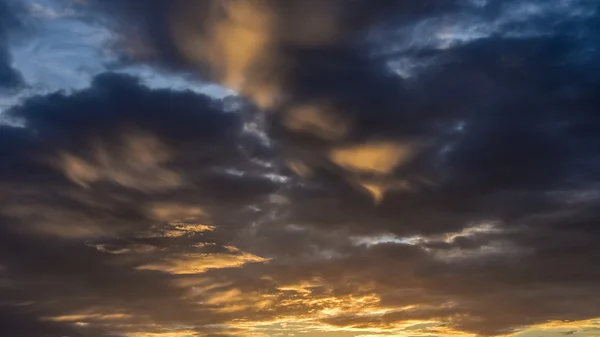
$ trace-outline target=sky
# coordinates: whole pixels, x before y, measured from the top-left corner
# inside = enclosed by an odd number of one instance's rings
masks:
[[[0,0],[0,335],[31,337],[392,337],[481,336],[526,337],[600,337],[600,13],[600,2],[587,0]]]

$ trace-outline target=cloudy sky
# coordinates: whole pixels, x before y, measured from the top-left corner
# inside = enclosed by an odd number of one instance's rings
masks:
[[[433,337],[437,336],[600,337],[600,2],[589,0],[0,0],[0,336],[30,337]]]

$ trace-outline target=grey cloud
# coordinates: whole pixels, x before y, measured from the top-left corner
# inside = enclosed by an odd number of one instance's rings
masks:
[[[170,331],[173,323],[189,325],[191,330],[213,331],[205,325],[226,322],[230,317],[213,310],[212,305],[202,305],[189,298],[190,288],[177,285],[178,273],[200,273],[209,268],[235,268],[243,264],[265,260],[230,245],[232,234],[246,223],[228,224],[224,216],[232,207],[241,208],[279,188],[280,182],[260,177],[277,173],[263,163],[257,164],[238,147],[238,140],[243,138],[243,120],[237,111],[225,113],[223,102],[199,94],[166,90],[152,90],[139,84],[132,76],[105,74],[97,76],[89,88],[70,94],[60,92],[32,98],[6,112],[8,118],[24,126],[1,125],[3,166],[1,172],[0,189],[7,198],[0,208],[2,237],[6,241],[0,254],[10,293],[20,295],[8,307],[15,308],[18,303],[28,303],[33,314],[30,320],[40,323],[40,331],[51,335],[54,328],[73,334],[91,334],[97,329],[98,335]],[[182,177],[180,183],[167,186],[156,181],[162,169]],[[241,177],[221,174],[225,166],[243,173]],[[56,164],[62,154],[67,154],[74,162]],[[147,168],[158,171],[145,175]],[[164,329],[151,325],[164,323]],[[178,309],[164,312],[165,307]]]
[[[9,38],[13,33],[21,28],[23,24],[20,17],[21,13],[20,12],[21,8],[17,2],[8,0],[0,2],[0,89],[14,89],[22,87],[24,84],[22,76],[17,70],[12,67],[12,60],[9,48]]]

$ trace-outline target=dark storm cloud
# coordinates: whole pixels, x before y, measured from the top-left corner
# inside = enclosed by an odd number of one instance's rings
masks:
[[[20,73],[12,67],[12,60],[9,49],[8,42],[9,36],[22,25],[19,15],[20,8],[17,2],[9,0],[0,1],[0,90],[11,89],[17,88],[23,85],[23,80]]]
[[[433,146],[427,149],[417,167],[436,184],[434,191],[426,190],[416,194],[395,195],[368,215],[378,217],[389,212],[396,223],[406,223],[400,231],[423,230],[431,226],[442,226],[456,220],[462,224],[469,218],[512,218],[543,209],[551,209],[557,205],[543,192],[566,188],[585,188],[585,184],[597,184],[597,176],[593,173],[598,164],[597,152],[589,147],[598,142],[593,131],[598,121],[595,112],[597,75],[593,70],[596,66],[591,55],[581,58],[581,50],[593,37],[595,20],[590,19],[583,37],[575,39],[571,31],[558,31],[556,35],[524,38],[490,37],[447,49],[422,51],[439,59],[438,63],[415,77],[404,81],[403,86],[410,88],[406,99],[399,94],[393,119],[407,119],[398,125],[380,115],[382,99],[375,100],[365,117],[384,122],[373,129],[375,134],[385,134],[388,127],[400,136],[408,136],[422,125],[430,126],[421,135],[433,139]],[[341,216],[357,205],[349,203],[343,210]],[[357,90],[354,96],[347,94],[349,101],[365,92]],[[437,107],[440,118],[429,113]]]
[[[369,35],[397,26],[409,26],[419,20],[454,13],[475,11],[477,6],[455,2],[435,3],[385,1],[375,4],[365,1],[281,1],[167,2],[156,1],[139,4],[115,2],[97,4],[116,19],[125,48],[121,49],[124,53],[131,52],[143,61],[149,55],[152,62],[188,70],[210,77],[232,87],[261,107],[276,111],[270,118],[271,135],[282,142],[286,159],[312,170],[332,170],[344,181],[379,200],[390,190],[405,190],[423,185],[423,178],[405,172],[421,171],[422,161],[416,161],[416,167],[405,165],[402,180],[390,179],[388,174],[404,160],[404,148],[411,148],[411,155],[417,152],[416,145],[429,145],[436,142],[440,132],[477,107],[467,103],[466,91],[457,89],[454,82],[442,83],[405,83],[380,60],[371,58]],[[330,164],[334,151],[369,145],[373,142],[384,142],[386,155],[393,151],[399,158],[385,164],[383,178],[379,168],[363,170],[366,164],[354,170],[336,160]],[[482,10],[492,17],[500,11],[495,7]],[[373,178],[368,171],[377,171]]]
[[[227,211],[227,207],[242,207],[278,188],[276,182],[262,177],[266,172],[250,162],[237,145],[243,120],[237,112],[223,112],[224,102],[190,92],[148,89],[131,76],[103,74],[96,77],[89,88],[70,94],[60,92],[31,98],[6,112],[6,118],[22,126],[0,125],[2,166],[0,171],[2,248],[0,255],[6,293],[16,297],[7,304],[8,312],[16,310],[22,302],[30,324],[19,325],[17,319],[1,331],[34,336],[77,335],[96,335],[154,330],[151,324],[164,323],[167,328],[174,322],[197,326],[222,322],[224,318],[184,299],[190,290],[177,286],[168,272],[201,271],[205,264],[218,268],[254,261],[257,257],[225,247],[230,234],[212,233],[212,215]],[[226,169],[242,171],[248,178],[226,175]],[[165,307],[178,309],[164,312]],[[182,261],[197,265],[188,267]]]
[[[3,189],[12,196],[12,214],[21,218],[28,212],[20,206],[24,202],[39,203],[41,208],[52,202],[82,206],[49,209],[46,216],[59,218],[67,215],[78,223],[91,225],[89,234],[104,232],[95,224],[105,221],[113,224],[115,229],[128,227],[147,217],[152,207],[159,209],[165,204],[189,204],[190,199],[199,204],[226,208],[228,203],[244,206],[277,190],[281,182],[289,178],[276,173],[247,154],[254,135],[244,135],[245,118],[237,112],[223,112],[225,102],[190,92],[179,92],[168,90],[152,90],[140,85],[134,77],[104,73],[94,79],[90,88],[69,94],[59,92],[32,98],[6,112],[6,118],[25,127],[2,126],[2,155],[4,159],[1,172],[4,182]],[[21,189],[19,184],[33,181],[48,182],[42,189],[35,183]],[[149,204],[146,210],[133,205],[143,200]],[[30,214],[28,218],[32,223],[44,219]],[[260,144],[254,144],[255,155],[262,151]],[[248,146],[238,146],[239,139],[244,139]],[[266,152],[262,157],[268,160],[270,155]],[[98,206],[109,213],[98,211]],[[198,190],[204,191],[202,196],[198,194]],[[89,221],[82,221],[87,216]]]

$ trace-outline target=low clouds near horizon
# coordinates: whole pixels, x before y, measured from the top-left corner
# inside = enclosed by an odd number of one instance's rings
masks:
[[[278,0],[136,1],[0,0],[0,125],[0,335],[42,337],[121,337],[284,336],[307,337],[438,336],[597,336],[600,332],[600,117],[599,5],[585,0],[508,1]],[[110,39],[65,38],[59,48],[43,47],[47,27],[55,27],[50,46],[59,32],[84,28]],[[33,57],[42,49],[52,64],[25,65],[17,56]]]

